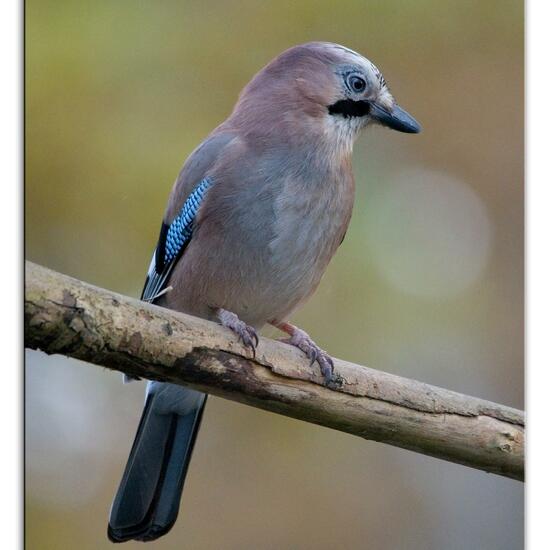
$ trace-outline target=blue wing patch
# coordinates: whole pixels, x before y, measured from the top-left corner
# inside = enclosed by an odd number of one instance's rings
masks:
[[[180,212],[173,221],[169,227],[166,237],[164,260],[165,264],[170,262],[177,257],[191,236],[193,223],[198,210],[206,192],[213,182],[210,178],[205,178],[194,189],[185,202]]]
[[[212,184],[212,179],[207,177],[202,180],[193,190],[186,200],[181,209],[170,225],[162,224],[158,243],[149,268],[141,299],[152,303],[162,291],[173,267],[190,240],[192,235],[195,217],[207,191]]]

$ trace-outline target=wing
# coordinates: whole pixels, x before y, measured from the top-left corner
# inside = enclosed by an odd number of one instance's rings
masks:
[[[224,131],[220,128],[208,138],[191,154],[180,172],[172,190],[164,216],[160,231],[158,242],[150,264],[141,297],[143,301],[152,302],[163,293],[172,269],[183,253],[192,236],[195,217],[208,189],[213,181],[206,175],[215,165],[223,149],[237,137],[233,132]]]
[[[169,225],[164,222],[162,223],[158,242],[149,267],[141,299],[148,302],[152,302],[164,293],[166,283],[174,266],[184,251],[192,236],[194,221],[199,208],[213,182],[212,178],[206,177],[195,186],[185,201],[181,209]]]

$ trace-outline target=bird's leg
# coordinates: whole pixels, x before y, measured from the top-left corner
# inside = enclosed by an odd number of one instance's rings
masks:
[[[332,358],[314,342],[306,332],[295,326],[286,322],[272,321],[271,324],[290,336],[288,339],[283,339],[283,341],[300,349],[310,360],[312,365],[316,362],[318,363],[322,374],[326,383],[330,382],[333,376],[334,364]]]
[[[255,355],[255,351],[258,344],[259,340],[256,330],[239,319],[239,318],[236,314],[221,308],[218,308],[215,313],[222,325],[230,329],[239,336],[246,348],[251,348],[254,357]]]

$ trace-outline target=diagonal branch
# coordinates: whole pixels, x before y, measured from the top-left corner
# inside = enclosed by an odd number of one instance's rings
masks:
[[[62,354],[133,375],[186,385],[222,397],[274,412],[468,466],[520,480],[524,478],[524,413],[518,410],[340,360],[335,361],[336,380],[330,388],[323,386],[320,373],[295,348],[262,337],[255,358],[237,341],[231,332],[214,323],[165,309],[95,287],[26,261],[25,324],[25,346],[52,354]]]

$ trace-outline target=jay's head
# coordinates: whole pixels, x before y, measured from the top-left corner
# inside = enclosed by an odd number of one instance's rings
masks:
[[[252,129],[261,127],[272,133],[301,134],[306,138],[316,136],[327,141],[351,146],[360,130],[370,124],[375,123],[401,132],[418,133],[421,128],[415,119],[397,105],[381,73],[374,64],[354,51],[336,44],[321,42],[313,42],[291,48],[281,54],[260,71],[242,91],[232,117],[235,123],[246,125]]]

